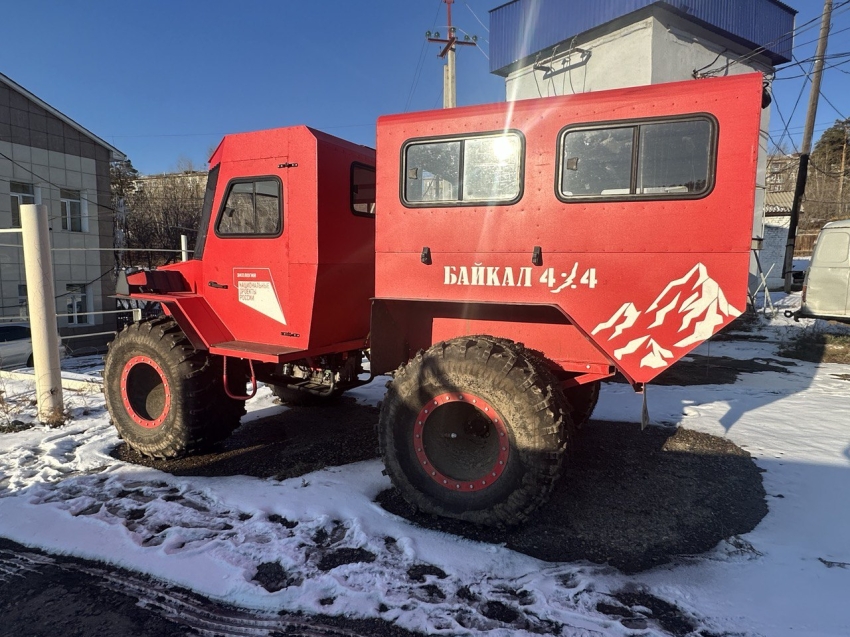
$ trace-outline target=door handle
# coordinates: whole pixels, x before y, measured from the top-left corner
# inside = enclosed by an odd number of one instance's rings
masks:
[[[208,283],[209,287],[211,287],[219,289],[228,289],[228,285],[224,284],[220,284],[214,281],[209,281]]]

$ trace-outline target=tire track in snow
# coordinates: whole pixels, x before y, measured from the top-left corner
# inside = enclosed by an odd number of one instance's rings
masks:
[[[267,637],[272,634],[281,633],[306,637],[370,637],[377,634],[408,635],[413,634],[388,625],[385,631],[373,628],[366,632],[335,626],[320,617],[278,615],[220,605],[152,578],[139,576],[124,570],[112,571],[100,566],[34,553],[0,549],[0,581],[4,582],[33,573],[46,566],[56,567],[64,571],[81,573],[92,578],[97,586],[138,599],[137,605],[165,619],[210,637]]]

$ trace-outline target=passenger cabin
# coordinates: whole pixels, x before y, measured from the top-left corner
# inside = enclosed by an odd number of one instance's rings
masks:
[[[468,334],[487,334],[509,338],[544,353],[568,374],[584,374],[584,383],[620,370],[634,383],[645,383],[740,314],[746,303],[762,91],[762,75],[752,74],[383,117],[378,122],[376,302],[373,308],[373,370],[388,371],[433,343]]]

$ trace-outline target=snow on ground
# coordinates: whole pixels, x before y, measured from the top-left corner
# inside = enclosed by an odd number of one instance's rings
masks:
[[[742,375],[734,385],[651,386],[647,395],[651,418],[730,439],[752,453],[763,472],[770,512],[752,533],[721,543],[713,551],[629,577],[605,565],[541,562],[500,546],[475,542],[418,527],[385,511],[372,500],[390,484],[377,460],[335,467],[285,481],[239,477],[179,477],[119,461],[109,455],[119,442],[104,409],[102,396],[67,394],[72,420],[60,430],[41,427],[0,435],[0,534],[23,544],[113,563],[182,585],[211,597],[260,611],[286,610],[380,618],[429,634],[485,633],[489,635],[549,634],[618,636],[640,634],[594,609],[613,592],[629,588],[645,590],[684,609],[698,628],[712,634],[840,636],[850,634],[850,619],[844,609],[850,596],[850,428],[846,418],[850,365],[797,363],[790,373],[766,372]],[[719,341],[703,345],[696,353],[747,359],[776,358],[777,343],[804,325],[776,316],[759,331],[768,341]],[[626,385],[606,384],[594,419],[639,421],[641,400]],[[32,420],[32,388],[25,382],[1,381],[9,417],[26,422]],[[248,419],[263,417],[282,410],[265,387],[249,405]],[[271,593],[254,580],[259,565],[279,562],[277,590]],[[383,378],[353,393],[362,401],[376,404],[384,392]],[[512,611],[498,620],[479,600],[499,600]],[[359,561],[334,567],[328,556],[358,556]],[[793,306],[794,298],[776,297],[778,306]],[[417,565],[431,565],[412,578],[408,570]]]

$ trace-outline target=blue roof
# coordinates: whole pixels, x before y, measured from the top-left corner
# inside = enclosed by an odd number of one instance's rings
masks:
[[[555,45],[634,12],[656,5],[685,16],[701,26],[752,49],[764,47],[763,55],[774,65],[791,61],[795,10],[777,0],[513,0],[490,11],[490,71],[505,76],[511,66]]]

